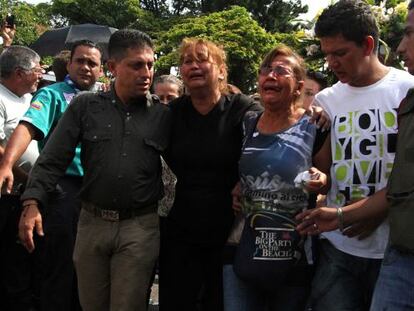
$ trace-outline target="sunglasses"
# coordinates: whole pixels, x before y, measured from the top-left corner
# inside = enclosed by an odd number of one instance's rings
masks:
[[[267,66],[260,67],[259,72],[260,75],[269,75],[269,73],[272,73],[273,75],[282,76],[289,76],[293,75],[293,71],[289,68],[281,65],[276,65],[275,67]]]

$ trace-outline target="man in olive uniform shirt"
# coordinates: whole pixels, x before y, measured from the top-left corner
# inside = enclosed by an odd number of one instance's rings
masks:
[[[34,228],[40,233],[42,224],[41,209],[74,155],[76,146],[80,142],[82,146],[81,159],[85,174],[80,195],[82,204],[74,255],[75,268],[77,272],[81,305],[84,311],[123,310],[146,310],[146,293],[159,248],[159,237],[157,203],[162,193],[161,170],[159,154],[167,145],[170,122],[168,108],[149,94],[153,74],[154,54],[151,39],[144,33],[134,30],[121,30],[112,35],[109,42],[109,56],[108,67],[116,79],[110,92],[81,95],[74,99],[57,126],[30,175],[26,190],[22,198],[25,209],[21,222],[20,238],[29,250],[34,247],[32,236]]]

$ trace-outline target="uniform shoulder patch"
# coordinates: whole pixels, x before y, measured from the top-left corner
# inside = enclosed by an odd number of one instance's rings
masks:
[[[36,100],[37,101],[34,101],[30,103],[30,107],[36,110],[41,110],[43,106],[43,104],[41,102]]]

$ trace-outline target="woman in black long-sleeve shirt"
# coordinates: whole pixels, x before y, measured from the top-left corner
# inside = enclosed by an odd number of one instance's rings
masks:
[[[230,95],[227,91],[227,72],[225,52],[214,43],[201,39],[184,39],[180,49],[180,72],[188,94],[181,97],[171,103],[173,119],[170,146],[166,153],[167,162],[177,177],[175,201],[161,234],[160,279],[160,310],[186,311],[203,310],[222,311],[222,254],[224,245],[233,221],[231,191],[238,179],[238,162],[240,155],[242,136],[241,122],[246,111],[259,108],[245,95]]]

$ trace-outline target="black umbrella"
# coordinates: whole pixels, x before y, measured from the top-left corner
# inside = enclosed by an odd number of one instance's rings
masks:
[[[40,36],[30,47],[34,50],[41,56],[54,56],[64,49],[70,49],[75,41],[87,39],[96,43],[104,50],[104,59],[107,59],[107,46],[110,36],[118,29],[106,26],[93,24],[81,24],[79,25],[74,25],[47,31]]]

